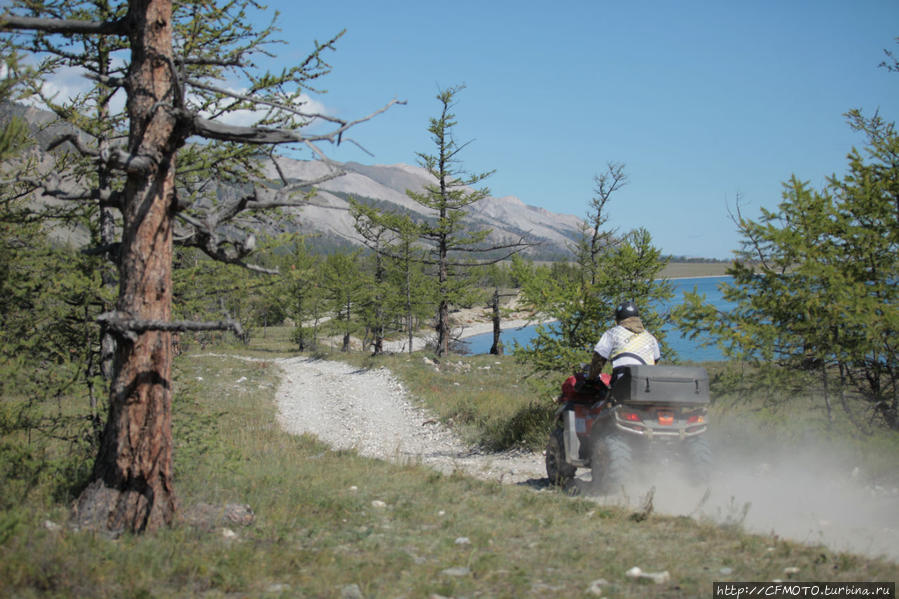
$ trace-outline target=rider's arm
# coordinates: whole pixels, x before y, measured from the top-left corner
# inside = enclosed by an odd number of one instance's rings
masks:
[[[598,378],[606,361],[599,353],[595,352],[593,354],[591,363],[588,375],[588,379],[594,379]]]

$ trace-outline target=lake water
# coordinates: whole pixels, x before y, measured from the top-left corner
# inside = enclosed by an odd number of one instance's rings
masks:
[[[719,309],[726,309],[727,305],[718,289],[718,284],[732,278],[725,276],[721,277],[709,277],[677,279],[671,281],[675,294],[669,303],[669,307],[683,303],[683,293],[694,289],[706,295],[706,300]],[[699,339],[692,341],[684,337],[671,325],[665,325],[666,341],[678,354],[681,361],[720,361],[726,359],[716,346],[701,347]],[[534,336],[536,325],[517,329],[504,330],[500,336],[507,352],[511,352],[512,344],[516,342],[521,345],[527,345]],[[467,338],[468,351],[472,354],[485,354],[489,352],[493,339],[492,332]]]

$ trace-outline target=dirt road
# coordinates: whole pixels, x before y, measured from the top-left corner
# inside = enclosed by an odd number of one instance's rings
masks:
[[[641,506],[648,493],[652,492],[655,512],[709,519],[717,522],[739,524],[748,530],[875,556],[884,555],[899,561],[899,489],[894,484],[885,486],[865,480],[864,473],[841,460],[831,445],[810,448],[802,454],[760,443],[758,449],[731,449],[726,433],[712,437],[717,462],[710,489],[692,488],[660,471],[645,481],[634,483],[625,494],[596,501],[622,503],[635,507]],[[447,473],[458,469],[478,478],[547,488],[542,452],[482,453],[468,447],[426,412],[414,406],[400,383],[387,369],[361,370],[343,363],[301,357],[278,360],[284,375],[277,393],[280,425],[294,434],[310,433],[336,448],[354,448],[362,455],[385,460],[421,463]]]
[[[310,433],[336,448],[344,449],[355,448],[361,455],[400,462],[419,462],[446,473],[459,469],[476,477],[506,482],[525,482],[544,478],[543,455],[529,452],[482,453],[468,447],[431,415],[411,404],[402,386],[387,369],[360,370],[344,363],[300,357],[278,361],[285,373],[277,394],[280,422],[284,429],[295,434]]]

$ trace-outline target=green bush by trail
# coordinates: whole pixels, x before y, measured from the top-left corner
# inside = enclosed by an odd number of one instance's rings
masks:
[[[705,298],[695,293],[686,294],[685,303],[673,313],[683,333],[694,336],[704,332],[716,340],[726,356],[751,361],[763,371],[815,372],[820,380],[821,402],[832,420],[836,411],[853,414],[845,405],[856,396],[864,399],[879,421],[899,432],[899,282],[899,226],[896,200],[899,189],[899,137],[894,124],[877,115],[866,119],[858,110],[848,114],[851,127],[865,137],[865,147],[849,152],[847,173],[841,177],[832,176],[821,190],[814,189],[794,175],[784,186],[783,200],[774,211],[763,209],[759,220],[740,217],[737,222],[744,241],[733,266],[727,271],[734,279],[721,284],[723,298],[735,306],[724,313],[703,302]],[[860,431],[868,427],[868,417],[856,419]]]

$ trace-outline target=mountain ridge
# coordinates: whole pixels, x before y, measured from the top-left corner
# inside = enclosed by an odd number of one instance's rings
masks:
[[[424,219],[435,215],[434,211],[420,205],[407,195],[406,191],[422,192],[428,184],[437,183],[425,168],[402,163],[387,165],[367,165],[355,162],[336,163],[346,174],[317,185],[311,204],[294,210],[300,220],[300,229],[305,232],[324,232],[336,236],[353,245],[361,245],[361,238],[353,227],[347,197],[353,197],[363,202],[377,203],[379,208],[391,211],[403,211]],[[570,244],[580,235],[583,220],[575,216],[553,212],[544,208],[528,205],[514,195],[489,196],[467,207],[463,222],[472,229],[492,229],[486,243],[494,244],[517,240],[522,237],[535,245],[524,252],[539,258],[567,258],[571,256]],[[278,165],[288,182],[316,179],[327,172],[327,165],[320,161],[306,161],[278,156]],[[265,168],[265,176],[273,179],[277,177],[277,169],[272,165]]]
[[[286,208],[279,219],[261,224],[267,234],[298,232],[310,236],[310,246],[321,245],[326,248],[337,246],[361,247],[364,241],[355,230],[348,199],[354,198],[387,211],[405,212],[422,221],[435,218],[436,212],[417,203],[406,192],[423,192],[428,185],[437,183],[431,174],[422,167],[401,163],[395,164],[329,163],[319,160],[299,160],[284,156],[276,156],[277,167],[269,161],[262,168],[267,184],[277,185],[282,175],[290,182],[319,180],[331,172],[335,166],[346,174],[318,184],[307,206]],[[580,236],[583,220],[575,216],[558,213],[539,207],[527,205],[514,195],[487,197],[466,207],[462,224],[470,230],[491,229],[485,245],[509,244],[523,239],[532,244],[523,251],[532,258],[552,260],[572,258],[571,243]],[[27,122],[49,172],[53,170],[54,154],[69,147],[68,142],[52,152],[47,151],[48,144],[62,134],[75,131],[71,126],[58,120],[54,114],[38,108],[11,102],[2,102],[0,106],[0,121],[6,121],[13,115],[21,117]],[[219,197],[240,193],[241,185],[219,182]]]

